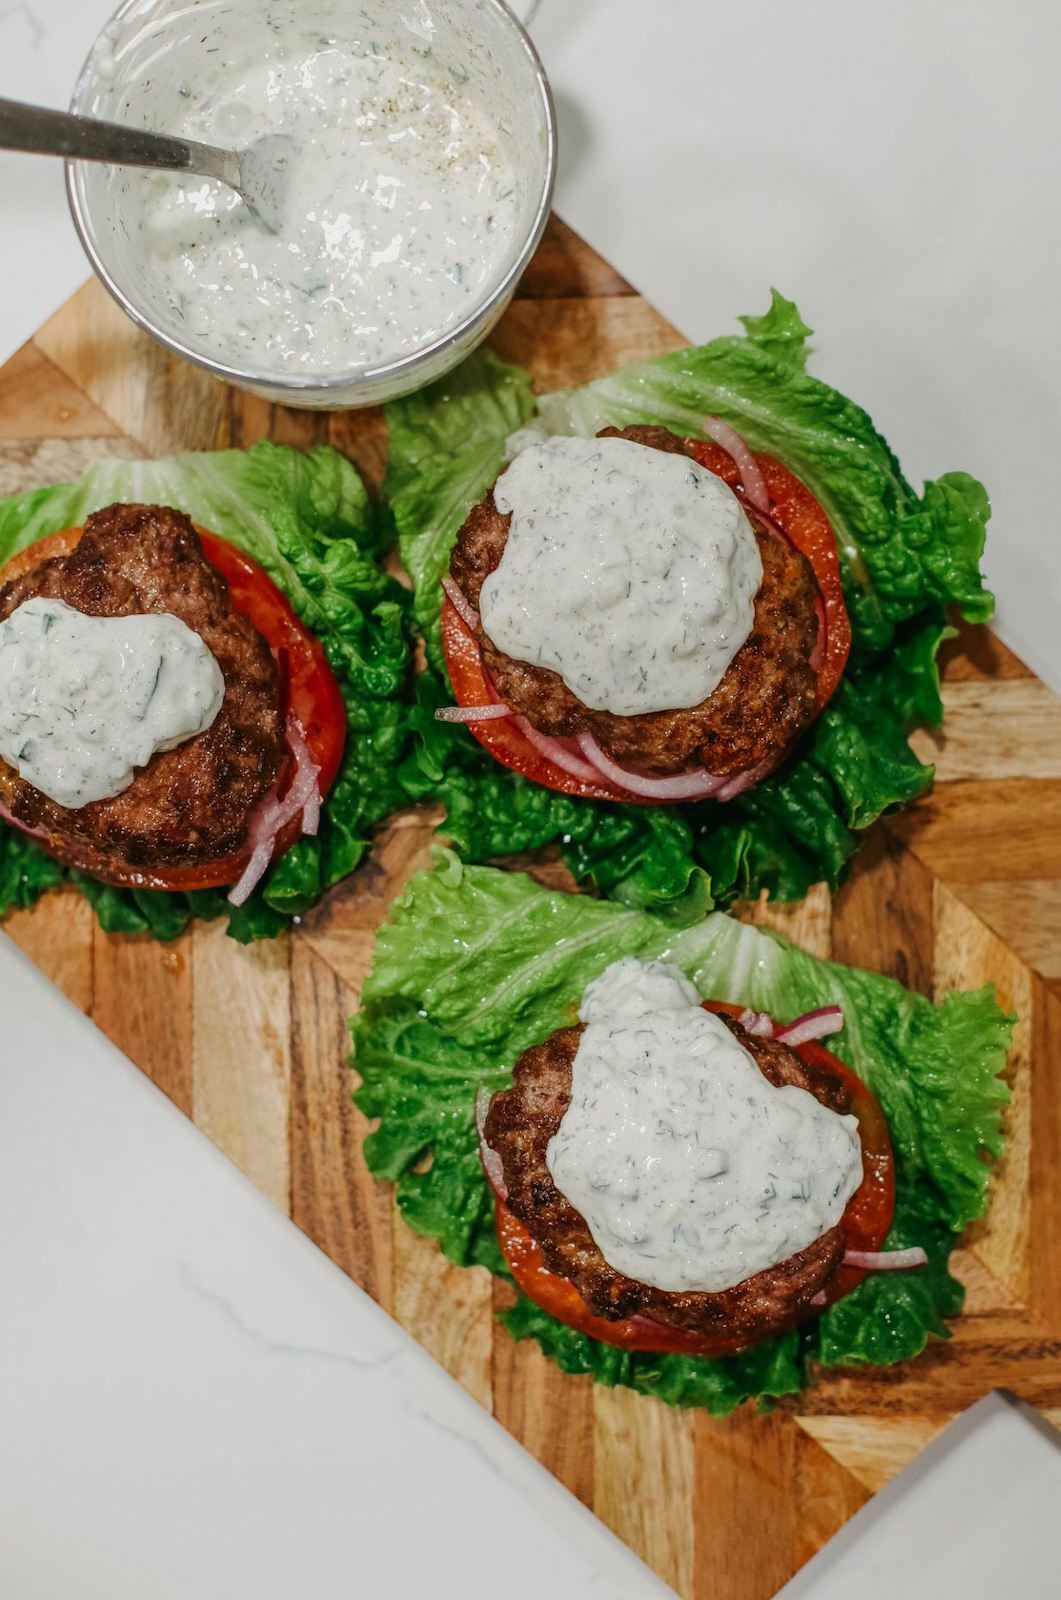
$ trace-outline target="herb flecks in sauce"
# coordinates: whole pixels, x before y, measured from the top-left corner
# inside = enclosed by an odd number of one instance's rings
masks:
[[[699,995],[676,966],[625,958],[609,966],[585,991],[580,1014],[586,1025],[573,1063],[571,1103],[547,1150],[547,1164],[558,1189],[583,1217],[608,1264],[631,1278],[665,1291],[721,1292],[801,1251],[838,1223],[863,1174],[856,1119],[833,1112],[800,1087],[774,1087],[718,1017],[702,1009]]]
[[[168,613],[107,618],[85,616],[61,600],[36,597],[24,602],[0,626],[0,756],[27,782],[61,806],[72,810],[120,794],[156,752],[173,748],[211,727],[224,699],[224,682],[218,663],[201,637]]]
[[[555,670],[586,707],[626,715],[697,706],[713,692],[751,630],[763,569],[753,530],[733,492],[717,477],[683,455],[665,453],[628,440],[558,437],[527,443],[494,486],[497,509],[513,515],[502,561],[483,586],[480,603],[483,627],[494,645],[511,657]]]
[[[237,51],[203,59],[200,78],[163,96],[159,125],[191,138],[238,149],[277,133],[290,139],[288,205],[279,233],[271,233],[224,185],[158,175],[138,188],[139,225],[148,245],[157,291],[192,342],[207,342],[211,355],[271,371],[326,375],[371,367],[409,355],[444,335],[473,310],[501,278],[515,252],[519,199],[514,172],[486,110],[426,52],[414,50],[395,24],[395,40],[382,52],[373,42],[322,37],[314,26],[272,32],[268,18],[248,21]]]

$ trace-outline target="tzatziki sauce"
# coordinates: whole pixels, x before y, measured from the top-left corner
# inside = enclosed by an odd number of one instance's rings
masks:
[[[720,479],[688,457],[618,438],[552,437],[523,448],[495,483],[494,503],[511,521],[502,560],[483,585],[479,602],[483,629],[493,644],[511,658],[553,670],[586,707],[624,715],[688,708],[703,702],[716,688],[751,631],[763,569],[755,534],[736,496]]]
[[[121,793],[156,752],[169,750],[211,727],[224,698],[224,681],[218,663],[203,639],[172,614],[141,614],[109,618],[84,615],[61,600],[37,596],[22,603],[0,626],[0,757],[27,782],[65,809],[76,809]]]
[[[266,0],[244,17],[230,47],[200,52],[195,71],[172,83],[160,78],[150,118],[168,132],[240,150],[263,137],[279,135],[289,181],[279,230],[273,233],[224,185],[196,178],[153,175],[130,190],[126,227],[136,231],[153,287],[176,327],[218,359],[276,373],[339,374],[396,361],[433,343],[473,312],[502,277],[516,254],[520,207],[519,182],[494,123],[467,87],[468,75],[444,64],[395,21],[392,30],[350,8],[339,39],[312,17],[286,17],[282,29]]]
[[[862,1179],[862,1158],[856,1118],[831,1111],[799,1086],[773,1087],[719,1017],[702,1009],[697,991],[676,966],[625,957],[609,966],[585,991],[579,1016],[586,1025],[573,1062],[571,1102],[547,1150],[547,1166],[559,1191],[582,1216],[607,1263],[627,1277],[665,1291],[718,1293],[798,1253],[835,1226]]]

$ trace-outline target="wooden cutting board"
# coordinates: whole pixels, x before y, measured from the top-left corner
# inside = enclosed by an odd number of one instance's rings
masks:
[[[952,1418],[993,1387],[1011,1389],[1061,1423],[1061,1111],[1061,705],[990,633],[977,632],[948,649],[945,677],[946,735],[917,739],[919,754],[938,763],[938,784],[918,806],[877,828],[837,900],[817,890],[798,908],[743,907],[742,914],[782,930],[814,952],[883,971],[928,994],[994,981],[1003,1006],[1017,1012],[1007,1155],[995,1180],[990,1220],[972,1232],[956,1261],[969,1298],[952,1340],[893,1370],[835,1375],[765,1418],[747,1409],[723,1422],[562,1376],[530,1345],[514,1345],[492,1316],[508,1292],[480,1270],[455,1270],[399,1221],[389,1190],[371,1181],[359,1153],[366,1124],[350,1103],[346,1026],[370,960],[373,932],[405,877],[424,861],[432,819],[405,815],[386,831],[369,863],[285,939],[243,950],[215,926],[198,926],[173,946],[103,936],[81,897],[63,892],[8,920],[5,930],[294,1222],[422,1342],[463,1385],[682,1595],[702,1600],[766,1600]],[[263,438],[300,446],[330,440],[377,485],[385,462],[385,429],[377,412],[326,416],[284,410],[223,387],[140,336],[94,283],[85,286],[0,372],[0,494],[72,477],[97,456],[248,445]],[[504,357],[529,366],[540,391],[576,384],[685,341],[565,226],[555,221],[492,343]]]

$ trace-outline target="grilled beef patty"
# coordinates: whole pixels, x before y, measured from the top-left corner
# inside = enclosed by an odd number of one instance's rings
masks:
[[[268,645],[248,620],[232,609],[226,583],[206,559],[192,524],[184,514],[161,506],[115,505],[90,515],[78,546],[67,556],[51,558],[0,588],[0,621],[33,596],[60,599],[83,614],[101,617],[170,612],[199,634],[215,656],[225,682],[225,698],[212,727],[170,751],[157,753],[121,794],[74,810],[57,805],[0,760],[0,802],[16,819],[43,833],[52,855],[105,881],[128,884],[139,874],[179,867],[191,868],[235,855],[245,846],[250,815],[277,778],[286,749],[278,672]]]
[[[765,529],[749,511],[763,566],[763,581],[755,601],[753,630],[708,699],[691,708],[627,716],[587,708],[553,670],[512,659],[493,646],[480,623],[477,636],[485,664],[500,698],[546,735],[565,738],[590,731],[607,754],[618,763],[662,775],[700,766],[714,775],[734,775],[762,765],[776,765],[814,718],[817,679],[809,663],[818,637],[817,584],[807,559]],[[501,562],[512,517],[498,511],[492,491],[469,515],[458,536],[451,559],[451,577],[477,610],[484,581]],[[660,427],[635,427],[605,430],[599,436],[623,438],[668,453],[691,454],[690,443]]]
[[[516,1065],[512,1088],[493,1097],[485,1123],[486,1141],[502,1160],[509,1209],[528,1228],[541,1250],[547,1268],[574,1283],[590,1311],[611,1321],[641,1315],[668,1325],[705,1334],[757,1340],[793,1324],[838,1270],[845,1250],[839,1224],[798,1254],[720,1293],[669,1292],[632,1280],[608,1265],[583,1218],[556,1189],[546,1162],[546,1150],[570,1103],[573,1061],[583,1029],[581,1025],[556,1031],[545,1042],[526,1051]],[[721,1018],[752,1056],[761,1072],[775,1086],[793,1085],[806,1090],[831,1109],[846,1111],[831,1080],[807,1066],[790,1046],[748,1034],[736,1021]]]

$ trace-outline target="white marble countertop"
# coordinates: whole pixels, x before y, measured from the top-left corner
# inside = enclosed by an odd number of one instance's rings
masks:
[[[650,1597],[662,1586],[462,1394],[0,939],[0,1594],[13,1600],[154,1600],[304,1593],[487,1596],[502,1578],[507,1595]],[[729,10],[694,0],[542,0],[534,27],[557,91],[564,146],[558,209],[692,337],[706,337],[760,304],[775,281],[820,330],[817,369],[865,402],[915,475],[964,465],[989,481],[997,509],[991,567],[1005,636],[1043,674],[1061,687],[1060,565],[1045,512],[1058,410],[1058,339],[1048,297],[1060,240],[1049,160],[1059,141],[1052,71],[1061,37],[1055,8],[1037,0],[1005,13],[956,3],[745,0]],[[1045,1599],[1056,1592],[1059,1453],[1014,1407],[987,1401],[876,1501],[785,1591],[793,1600],[883,1596]],[[59,169],[26,158],[0,157],[4,255],[0,359],[13,351],[86,275],[65,211]],[[59,105],[111,0],[0,0],[0,93]]]

